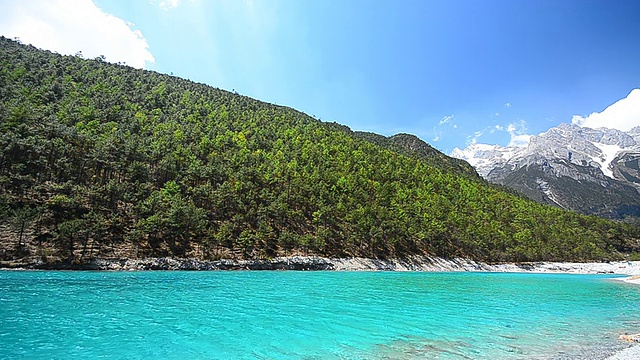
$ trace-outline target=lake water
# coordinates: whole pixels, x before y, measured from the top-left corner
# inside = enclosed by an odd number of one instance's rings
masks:
[[[43,272],[0,271],[0,359],[378,359],[508,359],[581,358],[622,346],[617,339],[622,332],[640,332],[640,287],[609,280],[607,276],[530,274],[460,273],[328,272]]]

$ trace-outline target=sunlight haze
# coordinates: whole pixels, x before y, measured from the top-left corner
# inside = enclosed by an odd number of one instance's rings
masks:
[[[326,121],[334,121],[353,128],[388,135],[403,132],[414,134],[446,153],[473,143],[526,145],[529,137],[565,122],[597,127],[598,114],[640,86],[640,67],[636,66],[640,48],[637,20],[640,4],[634,1],[361,1],[267,1],[141,0],[135,1],[87,0],[19,1],[1,0],[0,33],[10,38],[19,38],[23,43],[65,54],[81,53],[86,59],[104,55],[106,60],[174,75],[277,104],[289,106]],[[639,100],[637,94],[616,108],[625,129],[638,122]]]

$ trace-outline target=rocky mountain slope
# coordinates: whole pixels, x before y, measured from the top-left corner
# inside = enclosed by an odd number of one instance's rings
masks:
[[[626,132],[614,129],[601,128],[595,129],[565,123],[531,138],[527,147],[507,147],[482,144],[473,144],[463,150],[455,148],[451,156],[466,160],[475,167],[479,174],[492,182],[508,186],[539,202],[608,218],[619,219],[640,217],[640,126]]]

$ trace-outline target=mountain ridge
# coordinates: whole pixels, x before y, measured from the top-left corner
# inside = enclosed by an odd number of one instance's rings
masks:
[[[463,150],[456,148],[450,155],[469,161],[483,177],[492,182],[508,186],[539,202],[549,204],[563,208],[614,219],[637,218],[640,214],[640,179],[638,175],[637,162],[640,157],[640,127],[635,127],[626,132],[621,130],[604,128],[593,129],[572,124],[563,123],[531,138],[526,147],[506,147],[481,144],[473,144]]]

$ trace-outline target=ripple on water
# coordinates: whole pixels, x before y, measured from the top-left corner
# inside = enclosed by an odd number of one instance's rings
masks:
[[[167,359],[461,359],[491,358],[496,359],[576,359],[622,346],[617,341],[618,333],[640,331],[638,288],[623,283],[604,281],[602,276],[463,273],[248,272],[147,272],[125,273],[86,272],[0,272],[0,359],[40,358]]]

